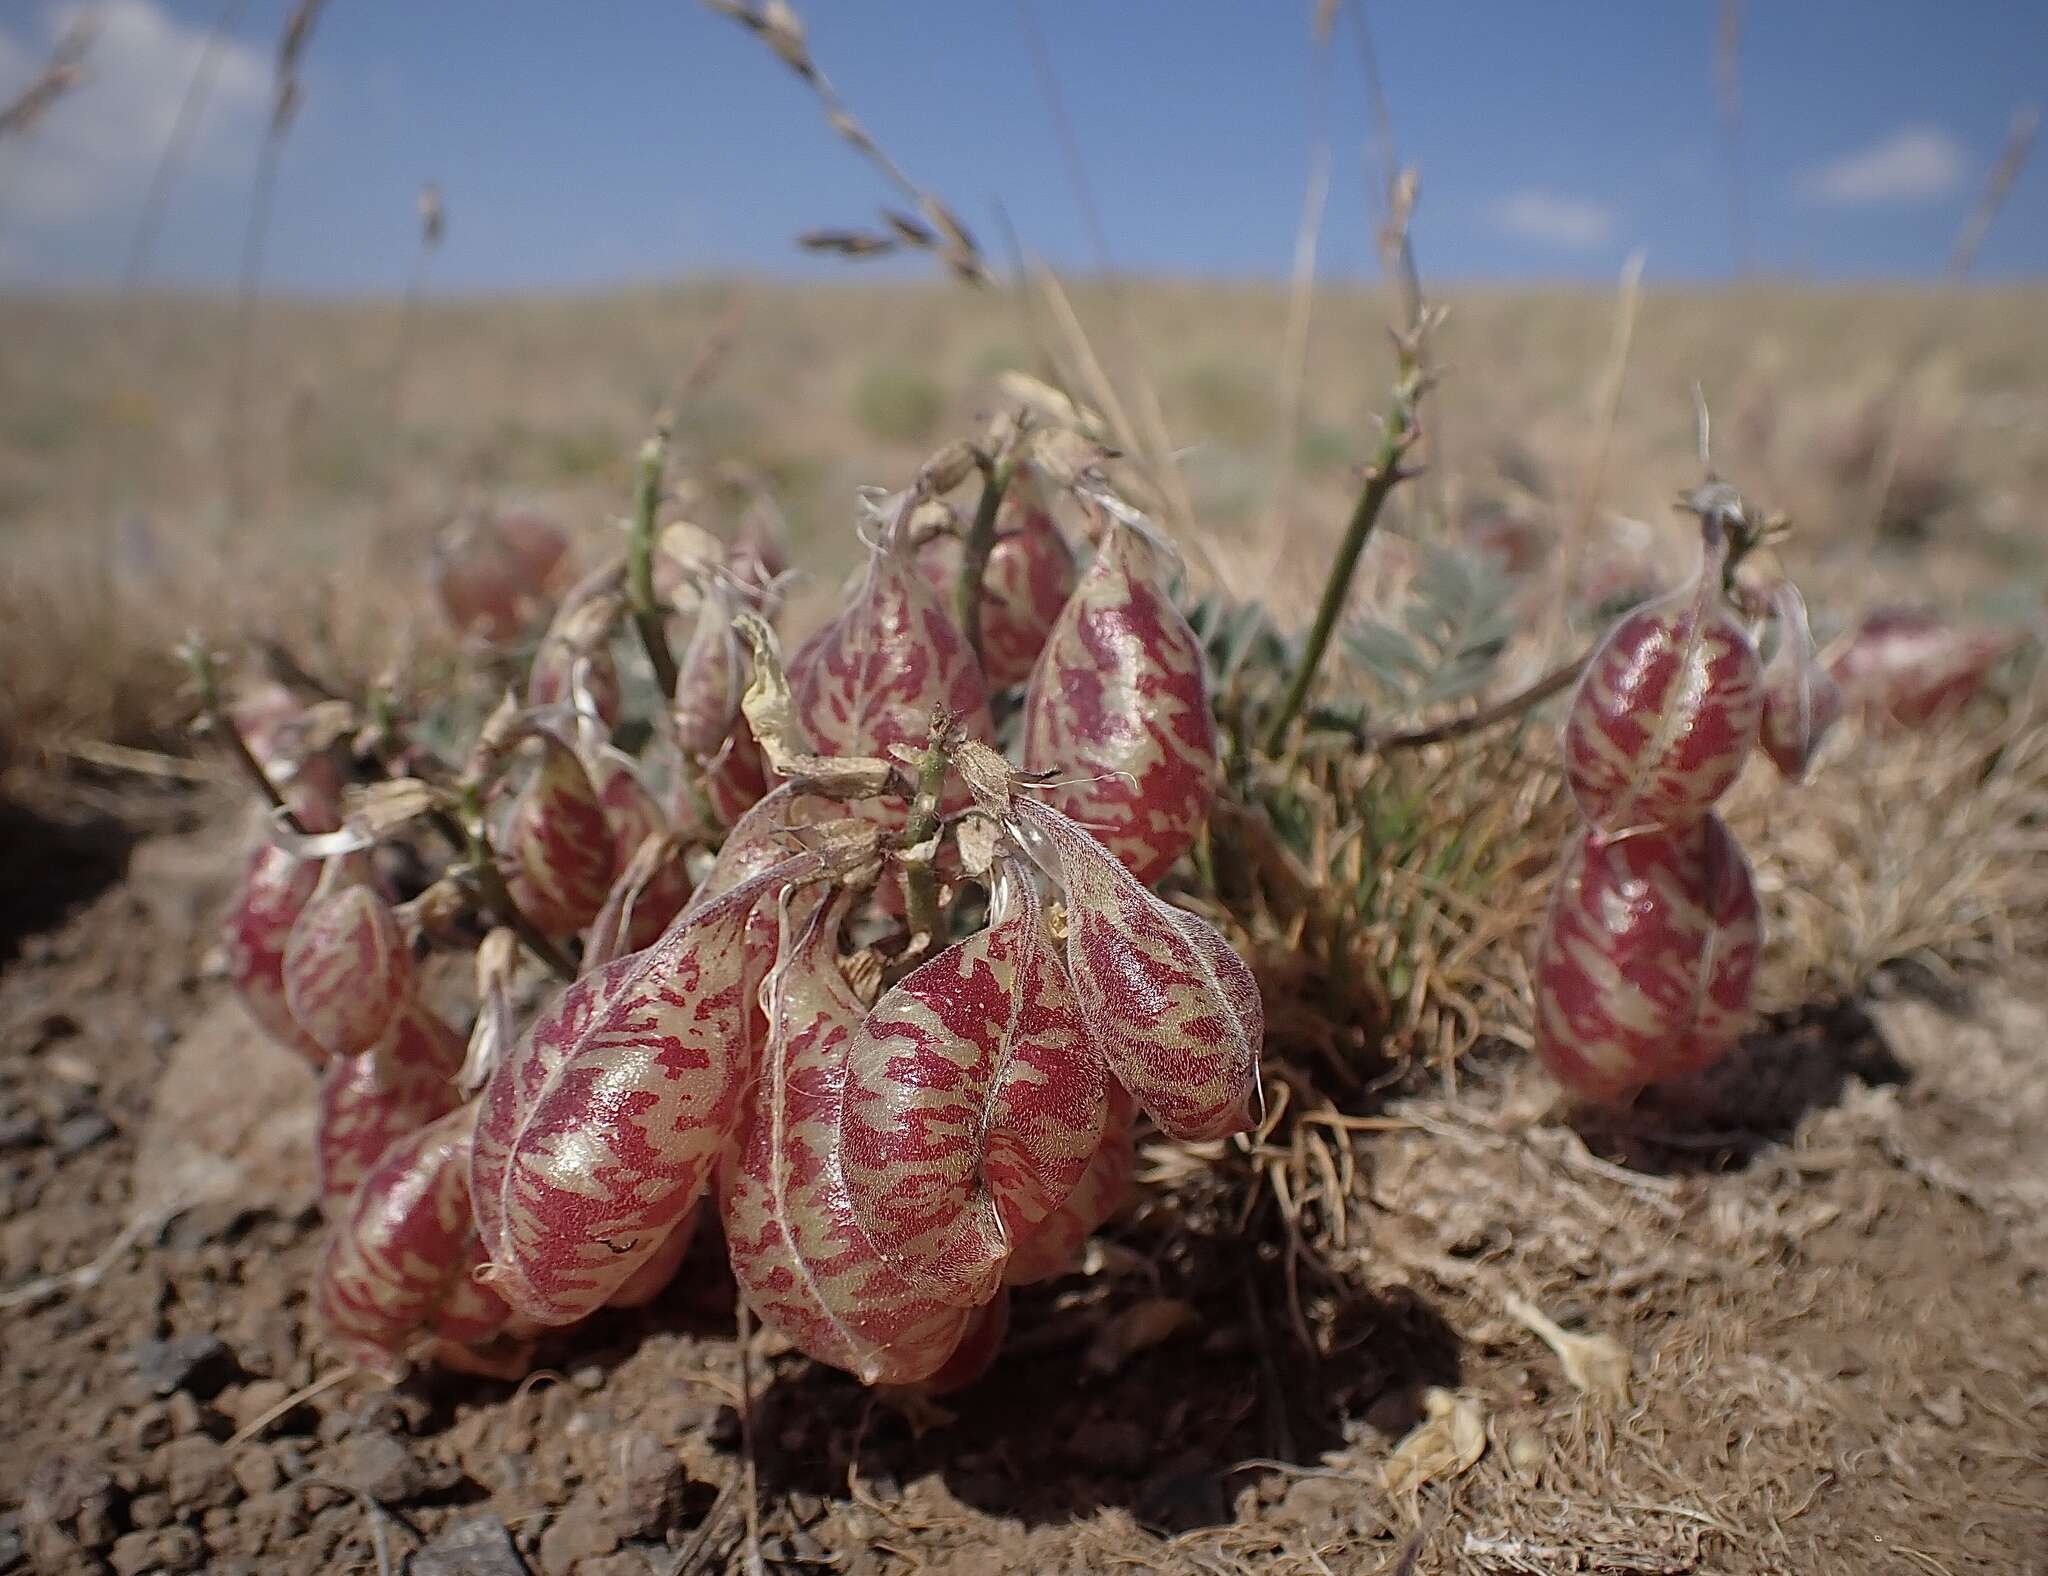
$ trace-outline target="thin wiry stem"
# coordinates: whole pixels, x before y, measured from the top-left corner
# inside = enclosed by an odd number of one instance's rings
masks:
[[[1010,483],[1014,467],[1008,459],[986,460],[983,469],[983,487],[973,522],[965,540],[956,596],[956,615],[978,664],[983,662],[982,587],[995,543],[1000,505]]]
[[[663,614],[654,592],[653,569],[655,522],[661,496],[668,440],[665,423],[641,448],[639,481],[628,539],[626,569],[627,591],[633,621],[663,697],[673,698],[680,673],[668,644]]]
[[[122,276],[123,294],[133,292],[143,280],[167,208],[171,188],[183,167],[225,54],[225,45],[246,6],[246,0],[225,0],[200,56],[150,180]]]
[[[1417,748],[1464,738],[1517,717],[1570,686],[1583,672],[1591,656],[1590,650],[1510,696],[1477,712],[1426,728],[1377,736],[1365,730],[1359,738],[1362,748],[1381,753]]]

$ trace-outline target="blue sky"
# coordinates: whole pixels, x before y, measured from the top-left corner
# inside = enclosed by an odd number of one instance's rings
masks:
[[[354,293],[402,288],[413,255],[415,193],[428,177],[445,188],[451,226],[432,279],[443,290],[585,287],[737,268],[838,275],[853,265],[797,254],[790,238],[808,226],[868,223],[887,190],[823,125],[804,87],[736,26],[684,0],[331,0],[310,48],[305,108],[288,145],[267,270],[275,288]],[[1609,279],[1639,246],[1652,279],[1723,279],[1735,264],[1711,69],[1715,0],[1368,3],[1401,155],[1422,172],[1416,244],[1436,279]],[[1772,271],[1823,278],[1934,276],[2017,107],[2048,94],[2048,7],[2035,0],[1749,0],[1742,33],[1749,206],[1758,260]],[[1308,0],[1033,0],[1120,267],[1225,276],[1285,274],[1312,140]],[[1094,260],[1012,0],[798,0],[817,59],[883,144],[1000,252],[998,197],[1031,251],[1078,269]],[[102,22],[82,86],[24,140],[0,146],[0,280],[39,287],[113,282],[122,274],[148,179],[222,0],[18,0],[0,10],[0,101],[31,75],[72,13],[98,9]],[[154,281],[212,284],[233,279],[283,0],[247,0],[152,260]],[[1372,267],[1367,114],[1352,35],[1341,26],[1331,67],[1332,187],[1322,255],[1326,273],[1359,275]],[[2025,173],[1979,264],[1992,279],[2048,274],[2048,169]]]

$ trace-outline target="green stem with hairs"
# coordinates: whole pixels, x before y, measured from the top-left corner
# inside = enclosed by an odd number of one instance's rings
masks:
[[[677,665],[668,646],[662,611],[655,596],[653,573],[655,527],[667,452],[667,435],[664,427],[651,436],[641,449],[639,481],[629,531],[626,564],[627,591],[632,618],[650,662],[658,688],[665,697],[673,697],[678,679]]]
[[[950,759],[945,743],[951,720],[939,714],[933,720],[927,746],[918,766],[915,792],[898,845],[905,851],[906,915],[912,935],[936,938],[939,925],[938,883],[932,857],[907,853],[939,836],[942,826],[941,797]]]
[[[1418,433],[1418,406],[1426,385],[1418,350],[1405,343],[1401,350],[1393,409],[1386,421],[1385,432],[1327,576],[1316,617],[1282,702],[1267,731],[1264,752],[1276,756],[1284,748],[1288,731],[1307,700],[1328,645],[1346,603],[1360,557],[1377,524],[1387,499],[1407,474],[1401,464]]]
[[[978,663],[982,661],[982,585],[996,540],[999,509],[1013,475],[1014,464],[1012,460],[979,458],[985,484],[966,540],[956,593],[956,616]]]

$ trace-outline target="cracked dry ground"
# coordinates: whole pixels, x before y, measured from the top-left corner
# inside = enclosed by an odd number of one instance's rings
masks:
[[[1460,1097],[1397,1100],[1359,1146],[1348,1235],[1318,1272],[1289,1267],[1284,1235],[1262,1213],[1245,1229],[1196,1189],[1152,1194],[1080,1275],[1020,1298],[1010,1348],[987,1380],[918,1421],[757,1338],[751,1364],[757,1495],[748,1494],[730,1286],[708,1241],[652,1311],[598,1320],[526,1387],[430,1375],[393,1390],[351,1379],[290,1408],[245,1442],[233,1436],[334,1366],[310,1341],[305,1293],[320,1238],[308,1157],[310,1075],[250,1032],[206,962],[238,847],[219,806],[198,798],[125,797],[111,819],[17,824],[0,987],[0,1571],[336,1571],[642,1573],[746,1568],[749,1522],[768,1571],[2024,1572],[2048,1568],[2048,978],[1976,979],[1945,1000],[1896,988],[1757,1035],[1731,1073],[1752,1098],[1741,1132],[1608,1142],[1517,1119],[1539,1088],[1519,1062],[1475,1066]],[[1433,1386],[1470,1399],[1486,1449],[1464,1474],[1390,1496],[1382,1472]],[[1619,1340],[1634,1366],[1626,1404],[1577,1393],[1554,1356],[1504,1310],[1503,1291],[1529,1297],[1562,1326]]]

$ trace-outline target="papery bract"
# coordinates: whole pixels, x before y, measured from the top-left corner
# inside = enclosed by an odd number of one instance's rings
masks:
[[[1199,641],[1169,595],[1166,551],[1141,530],[1117,521],[1107,528],[1101,549],[1053,627],[1031,676],[1023,714],[1023,769],[1058,774],[1046,796],[1055,807],[1086,825],[1147,885],[1157,881],[1192,844],[1214,799],[1219,750]]]
[[[865,1231],[897,1271],[943,1300],[963,1307],[984,1302],[999,1282],[1010,1244],[1059,1206],[1075,1186],[1100,1140],[1106,1109],[1105,1073],[1076,1007],[1063,959],[1049,935],[1034,877],[1025,861],[1008,857],[997,865],[992,920],[985,929],[943,950],[886,992],[866,1016],[847,1051],[847,1088],[840,1142],[853,1208]]]
[[[730,1259],[743,1296],[754,1314],[814,1358],[854,1373],[870,1383],[909,1383],[931,1374],[950,1354],[968,1320],[967,1310],[945,1306],[895,1271],[864,1230],[851,1205],[840,1139],[847,1085],[847,1049],[865,1011],[838,966],[837,949],[847,899],[799,895],[786,907],[780,957],[764,991],[770,1025],[763,1064],[723,1186],[722,1212]]]
[[[439,1333],[466,1344],[489,1337],[508,1312],[492,1291],[470,1281],[480,1261],[477,1233],[471,1219],[467,1156],[475,1112],[465,1107],[394,1143],[362,1180],[323,1257],[314,1298],[318,1316],[330,1339],[354,1360],[396,1378],[414,1345]],[[448,1331],[437,1328],[444,1307],[451,1313]]]
[[[370,1052],[338,1059],[327,1068],[321,1084],[316,1146],[322,1207],[332,1216],[344,1208],[361,1180],[396,1139],[415,1132],[453,1109],[460,1101],[455,1079],[464,1057],[464,1041],[435,1012],[410,1001],[401,1008],[382,1043]]]
[[[483,1091],[473,1164],[475,1210],[497,1289],[518,1312],[544,1324],[568,1323],[602,1305],[656,1250],[695,1202],[730,1136],[751,1069],[745,1038],[744,939],[749,912],[769,892],[818,869],[817,860],[800,856],[752,878],[679,918],[658,943],[573,982],[541,1015],[493,1072]]]
[[[1778,644],[1763,671],[1764,699],[1758,742],[1781,774],[1794,782],[1803,780],[1824,737],[1843,713],[1841,686],[1818,660],[1807,619],[1804,601],[1793,582],[1781,579],[1771,590]]]
[[[1609,839],[1596,831],[1583,832],[1568,856],[1544,924],[1535,969],[1536,1051],[1556,1079],[1574,1092],[1599,1100],[1618,1099],[1644,1086],[1683,1076],[1715,1061],[1734,1044],[1748,1019],[1761,940],[1760,910],[1743,853],[1718,817],[1710,814],[1677,831],[1646,831]]]
[[[981,580],[981,663],[990,688],[1001,689],[1027,681],[1076,585],[1078,574],[1074,556],[1048,505],[1044,485],[1035,469],[1022,464],[1013,477],[998,514],[997,533]],[[919,567],[943,607],[952,609],[965,550],[957,536],[937,536],[918,551]]]
[[[923,749],[935,711],[944,710],[970,737],[987,738],[992,732],[984,678],[962,634],[915,569],[899,520],[889,527],[841,611],[798,650],[787,666],[797,719],[812,749],[827,755],[889,756],[895,744]],[[860,813],[900,820],[900,801],[863,801]],[[964,791],[955,790],[952,807],[965,805]]]
[[[1710,531],[1699,573],[1691,585],[1645,604],[1622,618],[1593,652],[1563,722],[1562,741],[1566,776],[1585,818],[1598,830],[1616,832],[1645,825],[1675,827],[1699,819],[1734,781],[1757,738],[1763,700],[1761,669],[1752,643],[1729,605],[1721,583],[1727,551],[1724,537]]]
[[[1157,898],[1094,838],[1069,818],[1029,797],[1016,799],[1011,823],[1025,849],[1062,887],[1066,901],[1067,961],[1077,1008],[1110,1072],[1168,1135],[1188,1140],[1218,1138],[1249,1129],[1256,1121],[1264,1018],[1256,982],[1245,964],[1214,926]]]
[[[390,905],[365,881],[351,881],[330,870],[291,928],[281,965],[281,981],[288,1006],[301,1029],[330,1056],[351,1056],[370,1051],[381,1041],[413,991],[412,947]]]
[[[523,913],[544,931],[559,935],[578,931],[595,919],[609,891],[617,867],[616,842],[605,807],[575,751],[551,733],[540,732],[541,759],[516,801],[499,840],[508,864],[508,884]]]
[[[1959,710],[1978,694],[1992,668],[2021,645],[2024,637],[2013,631],[1959,628],[1924,608],[1888,607],[1871,611],[1831,659],[1829,669],[1847,701],[1880,721],[1904,728],[1922,728]]]
[[[1027,1285],[1077,1269],[1085,1240],[1123,1208],[1129,1197],[1136,1161],[1131,1125],[1136,1107],[1129,1094],[1112,1081],[1109,1086],[1109,1106],[1103,1134],[1093,1156],[1067,1199],[1045,1219],[1012,1243],[1003,1278],[1008,1286]]]
[[[283,982],[284,951],[296,921],[318,886],[320,865],[266,842],[252,852],[226,920],[224,937],[227,976],[253,1019],[269,1037],[318,1066],[326,1060],[326,1050],[300,1027],[286,999]]]

